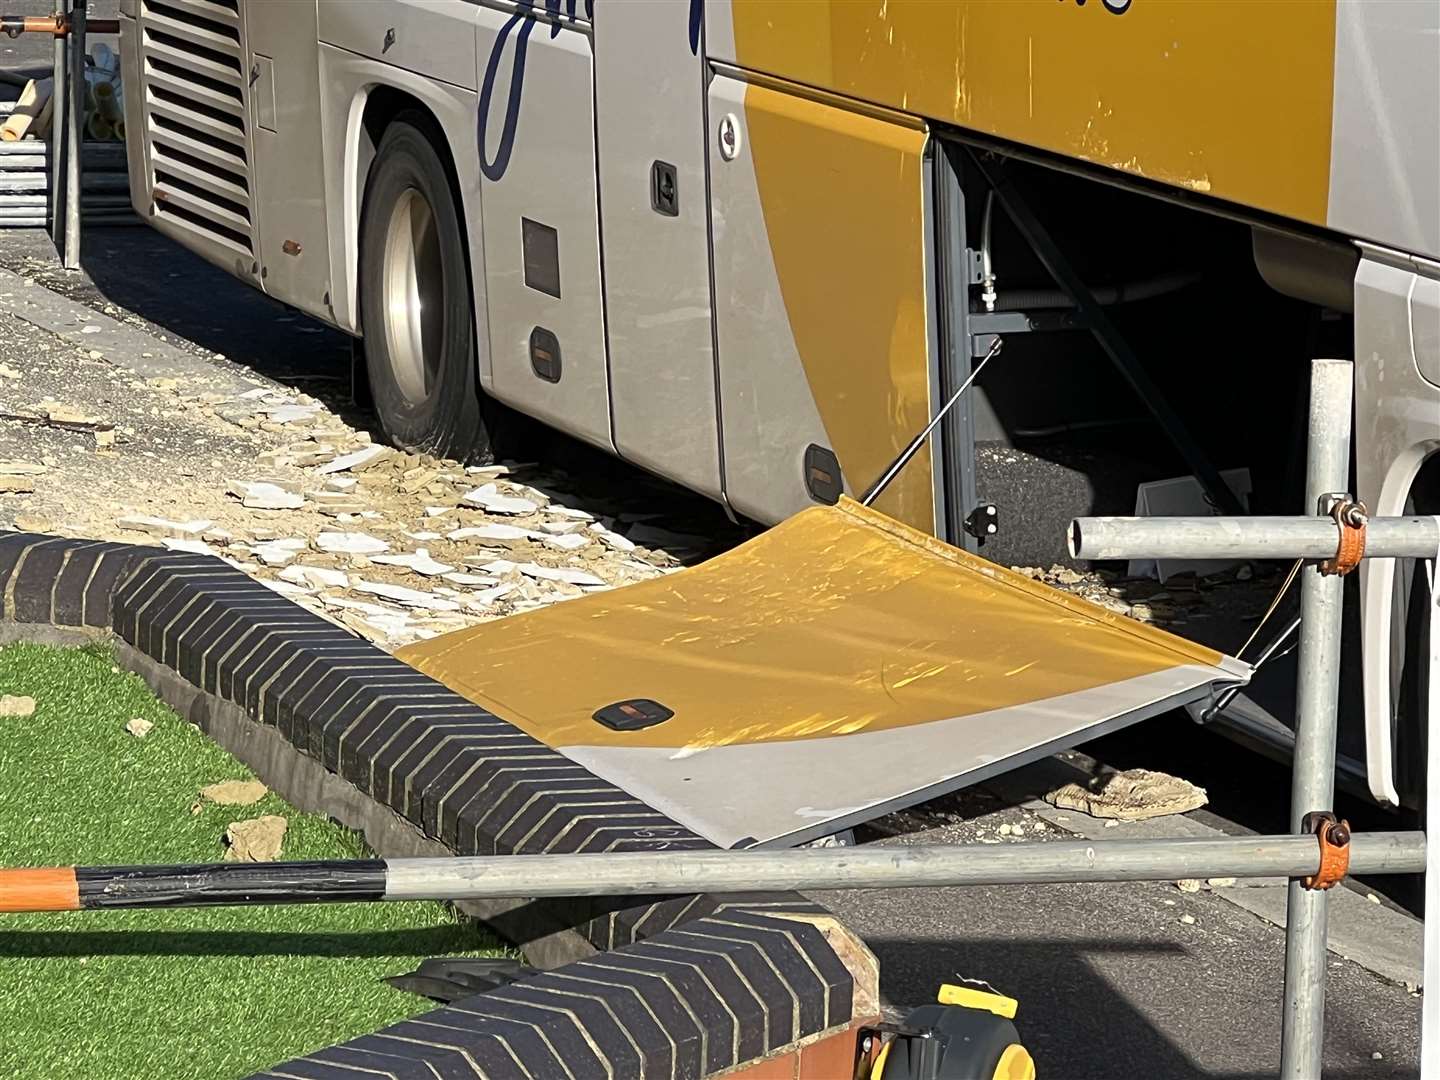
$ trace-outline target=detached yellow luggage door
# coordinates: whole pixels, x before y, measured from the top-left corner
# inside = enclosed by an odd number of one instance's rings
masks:
[[[1150,715],[1209,695],[1214,684],[1246,680],[1249,666],[966,554],[844,499],[838,506],[804,511],[748,543],[698,567],[449,634],[403,649],[398,656],[720,846],[799,843],[974,782]]]

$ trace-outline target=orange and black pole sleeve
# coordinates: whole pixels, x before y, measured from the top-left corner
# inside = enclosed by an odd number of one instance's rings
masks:
[[[0,913],[81,910],[108,908],[138,908],[375,901],[385,899],[387,873],[384,860],[334,860],[330,861],[140,866],[110,866],[26,869],[0,869]]]

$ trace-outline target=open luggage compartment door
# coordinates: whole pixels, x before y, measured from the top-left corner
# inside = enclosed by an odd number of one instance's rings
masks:
[[[451,633],[401,650],[399,657],[720,846],[786,846],[827,834],[1005,771],[1248,678],[1248,665],[1010,572],[844,499],[838,506],[805,510],[759,537],[707,563],[635,585]]]

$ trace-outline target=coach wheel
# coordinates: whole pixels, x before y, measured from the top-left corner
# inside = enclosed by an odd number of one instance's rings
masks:
[[[368,177],[360,238],[360,305],[366,367],[375,410],[387,435],[402,448],[470,462],[491,460],[498,410],[485,400],[478,385],[476,329],[464,231],[458,208],[459,202],[432,123],[421,113],[402,113],[385,130]]]

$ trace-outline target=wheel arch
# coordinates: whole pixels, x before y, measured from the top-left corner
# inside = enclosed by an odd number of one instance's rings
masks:
[[[1434,300],[1416,300],[1436,293],[1417,293],[1417,283],[1440,275],[1440,267],[1402,254],[1364,247],[1355,283],[1356,344],[1355,455],[1357,493],[1376,516],[1394,516],[1409,513],[1418,496],[1433,500],[1440,467],[1440,388],[1423,375],[1433,357],[1434,342],[1414,335],[1417,318],[1434,319]],[[1399,559],[1366,560],[1360,568],[1362,677],[1369,780],[1372,795],[1383,803],[1398,804],[1404,796],[1397,784],[1396,733],[1398,675],[1407,617]],[[1412,508],[1421,513],[1440,513],[1440,505],[1427,501]]]
[[[384,129],[403,111],[414,110],[429,118],[437,142],[437,149],[449,172],[460,213],[471,284],[473,310],[481,317],[486,309],[482,237],[479,162],[475,147],[477,93],[330,46],[322,46],[321,59],[326,117],[327,204],[331,215],[330,227],[336,324],[345,331],[361,337],[359,306],[359,242],[366,180]],[[478,336],[481,382],[489,383],[488,340],[482,331]]]

